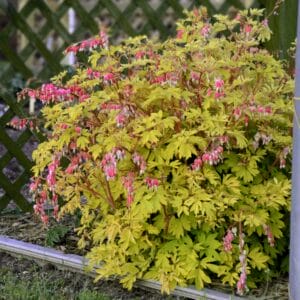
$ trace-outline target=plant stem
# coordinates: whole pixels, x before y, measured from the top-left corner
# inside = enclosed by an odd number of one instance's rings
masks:
[[[115,209],[115,202],[113,197],[111,191],[109,184],[109,183],[105,178],[105,184],[107,189],[108,195],[108,200],[111,207]]]

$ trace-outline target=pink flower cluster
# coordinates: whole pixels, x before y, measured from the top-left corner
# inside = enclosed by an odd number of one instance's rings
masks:
[[[255,110],[253,111],[258,113],[267,116],[265,115],[270,115],[272,114],[272,110],[270,106],[264,106],[258,105],[260,106],[256,106],[256,108],[252,108]]]
[[[275,240],[273,234],[269,225],[264,224],[263,227],[264,232],[267,237],[269,245],[272,247],[276,246],[275,245]]]
[[[272,136],[270,134],[270,136],[264,133],[257,132],[254,137],[254,140],[253,145],[254,149],[257,149],[259,146],[260,140],[262,143],[262,145],[267,145],[272,140]]]
[[[120,110],[122,109],[122,105],[111,103],[105,103],[101,104],[101,109],[104,110],[110,111],[113,110]]]
[[[261,22],[264,27],[268,27],[269,25],[268,19],[263,19],[265,20],[261,20],[263,21]]]
[[[136,60],[137,59],[141,59],[145,57],[146,55],[146,51],[140,50],[141,51],[137,51],[135,55]]]
[[[128,109],[128,108],[122,106],[122,105],[110,103],[105,103],[101,104],[101,109],[104,111],[120,110],[120,112],[116,115],[115,119],[117,127],[120,128],[124,127],[125,124],[128,118],[131,114],[131,113]]]
[[[30,192],[34,192],[37,191],[38,188],[40,184],[40,178],[36,178],[30,183],[29,188]]]
[[[25,118],[21,119],[17,117],[15,117],[6,125],[8,125],[18,130],[22,130],[23,129],[27,126],[32,130],[37,129],[36,125],[35,124],[32,120],[29,120]]]
[[[224,136],[220,136],[219,135],[218,140],[221,146],[222,145],[223,145],[229,142],[229,137],[226,135],[222,135]]]
[[[80,126],[76,126],[75,128],[75,132],[78,134],[80,134],[82,129]]]
[[[191,166],[192,170],[197,171],[202,167],[203,163],[202,159],[200,158],[202,157],[197,157],[194,161]]]
[[[58,196],[55,192],[56,183],[57,169],[60,163],[60,154],[54,158],[54,159],[48,166],[46,170],[45,187],[47,188],[43,188],[41,184],[41,178],[36,178],[31,182],[30,187],[30,191],[34,194],[35,202],[34,209],[35,213],[39,215],[44,223],[47,224],[49,220],[49,216],[46,214],[45,210],[48,200],[50,205],[52,205],[53,211],[53,216],[58,220],[58,213],[59,209],[58,200]],[[71,160],[71,162],[64,172],[67,174],[71,174],[80,164],[89,159],[90,155],[88,153],[81,151],[74,156]]]
[[[233,230],[229,229],[228,229],[226,234],[224,238],[223,239],[223,247],[226,252],[228,252],[232,251],[232,247],[233,249],[232,243],[235,238],[235,236]]]
[[[206,38],[209,36],[211,30],[211,26],[210,24],[206,24],[201,28],[200,33],[201,35]]]
[[[177,73],[173,72],[168,72],[170,73],[164,73],[166,74],[156,76],[155,78],[151,80],[151,83],[154,84],[156,83],[162,85],[168,84],[172,86],[174,86],[178,83],[179,77]]]
[[[48,199],[48,195],[46,190],[42,190],[38,195],[38,199],[36,199],[36,204],[33,206],[35,214],[39,215],[42,221],[45,225],[47,225],[49,221],[49,216],[46,214],[45,209],[46,203]],[[51,202],[53,209],[53,215],[58,221],[58,213],[59,209],[58,200],[58,196],[53,191],[52,195]]]
[[[154,54],[152,50],[147,51],[141,50],[140,50],[136,52],[135,57],[137,59],[142,59],[146,56],[148,56],[150,58],[154,58]]]
[[[207,152],[202,155],[202,159],[203,163],[208,163],[210,165],[215,165],[219,163],[222,159],[222,155],[223,151],[224,151],[222,146],[221,146],[216,147],[216,148],[209,152]]]
[[[116,77],[115,74],[114,74],[110,72],[103,74],[103,80],[104,84],[108,85],[114,83],[116,81]]]
[[[243,29],[247,36],[248,35],[252,32],[252,26],[249,24],[245,24]]]
[[[74,153],[76,153],[77,147],[76,142],[75,141],[71,141],[69,144],[68,149],[69,147],[69,151],[70,150]]]
[[[24,99],[27,93],[30,98],[39,99],[43,103],[52,103],[66,101],[72,101],[77,98],[81,102],[85,101],[89,96],[82,88],[76,85],[70,86],[66,88],[59,87],[51,83],[47,83],[42,85],[40,89],[35,90],[31,89],[25,89],[20,93],[18,95],[18,99]]]
[[[108,49],[109,45],[109,38],[106,32],[102,30],[101,30],[99,34],[100,36],[101,42],[102,40],[102,45],[100,46],[102,46],[106,49]]]
[[[42,101],[43,103],[52,102],[70,101],[71,90],[68,88],[64,88],[58,87],[51,83],[47,83],[49,84],[43,84],[40,90],[35,93],[33,91],[33,95],[29,95]]]
[[[50,190],[53,191],[54,191],[56,183],[56,170],[59,165],[59,161],[58,159],[54,159],[54,161],[48,165],[48,175],[47,173],[46,181]]]
[[[49,216],[46,214],[45,209],[45,204],[47,201],[48,197],[47,192],[46,190],[42,190],[38,195],[38,199],[36,199],[36,203],[33,208],[35,213],[40,216],[43,223],[46,224],[49,222]]]
[[[240,228],[239,237],[239,249],[240,253],[239,257],[241,268],[240,278],[239,279],[237,283],[237,294],[240,295],[244,295],[247,289],[247,260],[246,251],[244,248],[245,241],[244,240],[244,235]]]
[[[244,116],[247,116],[247,112],[253,113],[257,113],[264,116],[267,116],[272,114],[272,108],[269,106],[255,105],[257,104],[251,103],[250,105],[248,104],[244,104],[243,106],[237,107],[234,109],[233,114],[234,117],[237,121],[244,113]],[[247,119],[247,124],[248,122],[248,117]],[[246,124],[246,121],[245,122]]]
[[[215,99],[218,99],[225,96],[224,87],[224,81],[220,78],[216,78],[214,83],[215,91],[215,96],[214,94]]]
[[[240,295],[244,295],[247,289],[247,272],[246,274],[247,262],[246,251],[244,250],[242,250],[240,255],[239,258],[241,266],[241,271],[239,279],[237,283],[237,294]]]
[[[125,106],[120,113],[116,116],[115,120],[118,128],[120,128],[124,127],[124,124],[125,126],[127,119],[128,121],[128,117],[132,114]]]
[[[115,179],[117,172],[117,163],[115,155],[112,153],[107,153],[104,157],[102,161],[101,160],[101,165],[104,172],[107,180],[111,180]]]
[[[93,71],[92,68],[88,68],[86,72],[89,79],[96,79],[100,78],[101,75],[99,71]]]
[[[123,93],[126,98],[128,98],[133,95],[134,92],[133,87],[133,86],[129,84],[127,85],[123,88]]]
[[[178,39],[182,39],[184,34],[184,29],[180,29],[176,31],[178,32],[177,33],[176,38]]]
[[[117,174],[117,161],[123,159],[125,155],[125,153],[123,149],[115,148],[112,151],[106,154],[105,155],[101,162],[101,165],[104,172],[107,180],[114,180]]]
[[[214,98],[217,100],[225,96],[224,87],[224,81],[220,78],[216,78],[214,84]],[[207,96],[210,97],[212,95],[213,91],[211,88],[208,88],[207,92]]]
[[[134,181],[134,174],[133,172],[129,172],[127,175],[127,176],[122,177],[122,181],[125,188],[127,192],[127,207],[129,208],[134,200],[134,185],[133,187]]]
[[[289,153],[290,153],[290,149],[289,147],[285,147],[282,151],[279,156],[280,160],[280,168],[282,169],[286,167],[286,159]]]
[[[201,156],[196,158],[192,164],[191,166],[192,170],[197,171],[201,168],[204,163],[208,163],[210,165],[215,165],[219,163],[222,159],[222,154],[224,150],[222,146],[220,145],[219,145],[211,151],[206,152]]]
[[[126,114],[123,111],[121,112],[117,115],[115,119],[116,121],[117,127],[120,128],[124,127],[124,126],[126,122],[127,118]]]
[[[224,80],[220,79],[222,78],[219,78],[215,79],[215,87],[216,91],[219,91],[223,89],[224,84]]]
[[[59,128],[63,130],[66,130],[69,126],[69,125],[65,123],[61,123],[60,125],[59,123]]]
[[[153,178],[147,177],[146,179],[145,177],[145,182],[148,188],[151,189],[157,190],[157,189],[159,185],[159,180],[155,178]]]
[[[80,86],[76,85],[73,85],[69,87],[71,93],[70,96],[70,101],[74,100],[74,98],[76,98],[80,101],[78,102],[83,102],[91,96],[83,90]]]
[[[200,74],[198,72],[192,71],[190,75],[191,76],[191,80],[194,82],[198,82],[200,79]]]
[[[115,148],[112,150],[115,155],[118,161],[119,160],[123,160],[125,157],[125,151],[123,149],[119,148]]]
[[[66,169],[65,168],[65,173],[67,174],[71,174],[77,169],[80,164],[88,160],[90,156],[89,154],[83,151],[82,151],[73,157],[72,158],[70,163]]]
[[[135,152],[132,157],[133,162],[138,166],[140,170],[140,174],[143,174],[145,172],[147,165],[145,160],[141,155],[136,152]]]
[[[58,220],[58,213],[59,209],[58,200],[58,195],[53,193],[51,201],[52,202],[53,210],[53,215],[56,220]]]
[[[99,47],[101,47],[107,49],[108,47],[108,38],[107,34],[103,31],[101,31],[98,36],[88,39],[76,44],[74,44],[66,48],[65,53],[69,53],[72,52],[76,54],[78,52],[83,51],[87,51],[87,50],[91,51],[96,48]]]

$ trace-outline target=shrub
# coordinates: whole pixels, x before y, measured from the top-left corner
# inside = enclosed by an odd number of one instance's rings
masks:
[[[293,81],[284,70],[283,64],[259,46],[271,36],[266,20],[260,21],[264,11],[255,9],[240,12],[234,19],[221,15],[214,16],[211,23],[205,8],[188,13],[186,18],[178,23],[177,36],[162,43],[155,43],[144,37],[129,38],[120,45],[108,47],[107,35],[101,31],[100,36],[69,47],[67,51],[75,52],[82,51],[89,63],[76,64],[76,73],[70,77],[65,71],[37,90],[25,90],[21,95],[29,94],[48,104],[42,109],[48,131],[48,140],[40,145],[34,153],[34,177],[31,187],[36,199],[35,211],[47,222],[48,216],[43,208],[48,201],[54,205],[54,217],[58,215],[58,197],[64,200],[59,214],[81,212],[81,223],[77,232],[81,236],[79,247],[91,247],[88,256],[92,264],[102,264],[98,270],[99,278],[117,275],[124,286],[130,289],[137,278],[155,279],[162,282],[162,292],[168,292],[179,285],[195,284],[198,289],[219,277],[224,284],[236,285],[239,294],[276,273],[288,244],[285,223],[288,214],[290,195],[290,153],[293,105],[292,100]]]

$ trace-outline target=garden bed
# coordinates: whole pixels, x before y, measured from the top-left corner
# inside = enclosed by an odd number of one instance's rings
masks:
[[[135,288],[130,292],[122,288],[117,280],[101,281],[95,283],[91,277],[73,272],[60,270],[48,263],[44,264],[39,264],[31,260],[20,257],[15,257],[0,251],[0,299],[16,299],[17,295],[12,287],[12,285],[23,291],[27,290],[26,298],[44,296],[44,299],[99,299],[103,300],[116,299],[185,299],[171,296],[166,297],[161,295],[157,292],[146,291],[141,289]],[[38,245],[45,246],[48,244],[49,232],[43,225],[36,216],[30,213],[21,213],[16,210],[3,212],[0,216],[0,235],[5,235],[21,241],[29,242]],[[77,238],[71,228],[71,219],[65,221],[60,225],[69,230],[65,235],[54,244],[52,248],[68,253],[82,254],[75,250]],[[33,287],[38,290],[34,295]],[[52,225],[54,232],[56,227]]]
[[[59,278],[62,282],[62,289],[78,295],[83,292],[86,293],[98,293],[99,291],[110,299],[185,299],[181,297],[164,297],[157,293],[150,292],[135,288],[132,292],[125,291],[116,280],[110,281],[100,281],[97,283],[93,283],[93,279],[81,274],[74,274],[73,272],[57,270],[53,265],[47,264],[41,266],[28,260],[15,258],[0,251],[1,277],[4,273],[14,277],[19,283],[27,280],[22,278],[45,278],[46,282],[52,278]],[[52,224],[47,230],[36,216],[30,213],[21,213],[15,210],[3,212],[0,216],[0,234],[14,238],[18,240],[32,243],[37,245],[46,246],[51,244],[54,249],[68,253],[84,255],[84,251],[78,251],[76,247],[77,237],[73,230],[75,218],[66,218],[59,224]],[[252,290],[250,295],[248,295],[247,299],[277,299],[283,300],[288,299],[288,280],[284,278],[269,283],[255,290]],[[232,293],[230,287],[223,286],[219,283],[213,283],[208,287],[214,290],[218,290],[225,293]],[[68,299],[70,294],[62,291],[63,299]],[[64,231],[61,237],[58,233]],[[68,278],[73,278],[70,283]],[[77,287],[76,282],[81,282]],[[3,290],[3,282],[1,287]],[[28,265],[32,266],[29,269]]]

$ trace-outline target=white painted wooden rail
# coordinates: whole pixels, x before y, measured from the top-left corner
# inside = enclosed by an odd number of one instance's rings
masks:
[[[53,264],[59,268],[66,269],[82,273],[86,273],[85,268],[87,265],[87,261],[85,258],[78,255],[69,254],[65,254],[59,251],[49,248],[20,241],[0,235],[0,252],[3,251],[15,255],[21,255],[22,257],[36,260],[47,263]],[[180,296],[192,299],[223,300],[230,300],[247,299],[208,289],[197,290],[193,287],[189,287],[185,288],[181,287],[177,287],[171,294],[175,296]],[[160,291],[162,285],[158,282],[153,280],[138,280],[135,285],[137,287],[144,288],[148,288]],[[91,271],[88,275],[92,276],[96,275],[95,271]]]

